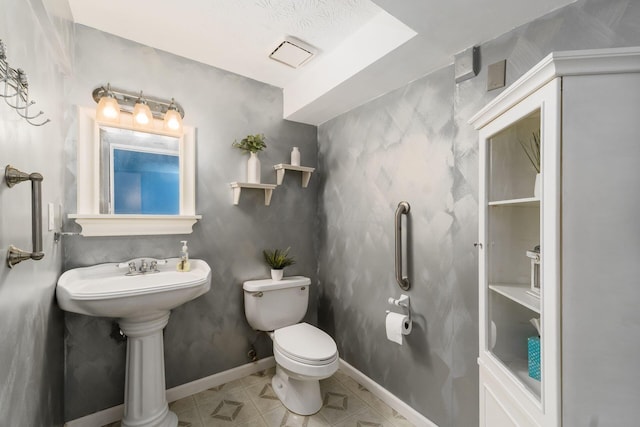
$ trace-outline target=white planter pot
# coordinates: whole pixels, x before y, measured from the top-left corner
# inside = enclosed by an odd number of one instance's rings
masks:
[[[271,274],[272,280],[277,281],[279,281],[283,279],[283,274],[284,270],[282,269],[271,269]]]
[[[247,162],[247,183],[260,183],[261,173],[260,162],[257,156],[257,153],[250,153],[250,157]]]

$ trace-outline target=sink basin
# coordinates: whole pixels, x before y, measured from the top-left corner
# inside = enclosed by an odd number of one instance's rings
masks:
[[[169,410],[166,398],[162,330],[168,323],[170,310],[207,292],[211,284],[211,270],[207,263],[201,260],[190,260],[191,268],[190,272],[176,272],[178,258],[158,261],[157,272],[141,274],[134,269],[128,276],[130,262],[140,265],[142,258],[123,263],[111,263],[69,270],[59,278],[56,290],[58,304],[63,310],[86,315],[117,318],[121,329],[127,337],[124,416],[121,422],[122,427],[176,427],[178,423],[177,416]]]
[[[170,310],[205,293],[210,289],[211,271],[207,263],[201,260],[190,260],[191,272],[176,272],[177,258],[167,259],[166,264],[158,265],[159,272],[127,276],[127,263],[111,263],[69,270],[59,278],[56,293],[59,306],[66,311],[93,316],[122,318],[139,317],[157,312]],[[139,260],[133,260],[138,266]]]

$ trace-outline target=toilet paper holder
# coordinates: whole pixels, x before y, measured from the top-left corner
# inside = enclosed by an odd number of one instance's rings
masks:
[[[410,302],[410,298],[408,295],[402,294],[399,299],[395,299],[392,297],[387,298],[389,304],[398,306],[402,308],[405,314],[408,318],[408,321],[411,325],[412,319],[411,306]],[[391,311],[386,310],[387,315]]]

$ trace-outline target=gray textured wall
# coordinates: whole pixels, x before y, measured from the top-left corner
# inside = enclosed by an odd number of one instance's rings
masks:
[[[165,333],[166,386],[172,387],[241,365],[249,361],[246,354],[255,334],[245,321],[241,285],[244,280],[267,277],[270,272],[262,260],[262,248],[290,246],[298,262],[285,273],[306,275],[316,282],[317,252],[314,246],[317,182],[314,174],[307,189],[301,188],[299,175],[288,172],[283,185],[274,191],[270,207],[264,207],[264,192],[243,190],[239,206],[233,206],[229,181],[245,181],[246,155],[231,147],[232,142],[251,133],[265,133],[268,147],[260,156],[262,167],[262,182],[275,183],[274,163],[288,163],[292,146],[300,146],[302,165],[316,166],[316,127],[282,120],[282,90],[243,77],[159,51],[79,25],[76,29],[76,58],[70,103],[94,107],[91,92],[96,86],[110,82],[113,86],[167,98],[175,97],[186,110],[185,124],[197,127],[197,211],[204,217],[194,228],[193,235],[179,236],[90,238],[67,237],[65,241],[64,269],[143,256],[163,257],[178,256],[181,238],[189,240],[190,256],[206,260],[213,269],[212,288],[208,294],[173,311]],[[70,420],[123,402],[125,346],[110,339],[111,324],[109,320],[66,313],[66,338],[65,419]],[[75,122],[69,131],[67,142],[66,212],[75,212]],[[312,287],[312,297],[307,320],[316,323],[317,287]],[[262,337],[258,341],[260,357],[271,355],[271,341]],[[67,229],[77,229],[76,224],[67,221]]]
[[[0,425],[33,427],[62,425],[63,407],[63,315],[54,302],[56,282],[61,270],[61,247],[53,242],[53,233],[45,231],[43,238],[44,258],[38,262],[26,261],[9,270],[4,261],[0,263]],[[24,69],[29,80],[31,97],[38,102],[33,109],[37,113],[41,108],[52,122],[42,127],[33,127],[19,117],[13,109],[0,100],[0,154],[2,171],[8,163],[26,172],[40,172],[44,178],[42,185],[42,200],[45,206],[49,201],[59,205],[63,196],[63,153],[64,135],[68,121],[65,116],[65,77],[61,70],[68,69],[68,48],[72,41],[71,27],[49,17],[40,1],[8,0],[2,2],[0,17],[0,37],[6,45],[9,66]],[[9,189],[2,178],[0,189],[0,246],[3,255],[11,243],[25,250],[31,250],[31,192],[29,183],[23,183]]]
[[[516,29],[481,46],[482,70],[477,78],[455,85],[452,67],[445,68],[319,126],[319,166],[322,176],[319,190],[320,242],[319,274],[321,289],[318,318],[321,326],[334,334],[343,358],[429,418],[441,427],[477,425],[477,257],[472,245],[477,236],[477,134],[466,121],[501,91],[486,92],[486,65],[507,58],[507,86],[552,51],[639,45],[640,41],[640,2],[629,0],[582,0]],[[393,214],[399,200],[411,202],[411,249],[413,289],[409,291],[417,321],[403,348],[385,340],[384,315],[387,297],[401,294],[393,279]],[[611,419],[614,406],[596,405],[597,394],[577,391],[570,385],[581,375],[588,376],[588,366],[563,373],[565,408],[594,408],[590,420]],[[564,413],[564,426],[579,426],[585,418],[573,410]],[[562,318],[580,315],[578,307],[568,304]],[[578,355],[564,352],[564,364],[572,364]],[[632,385],[618,382],[610,387],[624,390]],[[629,367],[610,367],[619,373]],[[588,297],[597,302],[599,294]]]

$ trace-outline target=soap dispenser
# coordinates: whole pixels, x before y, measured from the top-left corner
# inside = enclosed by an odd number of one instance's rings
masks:
[[[180,252],[180,259],[177,264],[177,271],[183,272],[187,272],[190,271],[190,265],[188,252],[187,241],[181,241],[182,245],[183,245]]]

